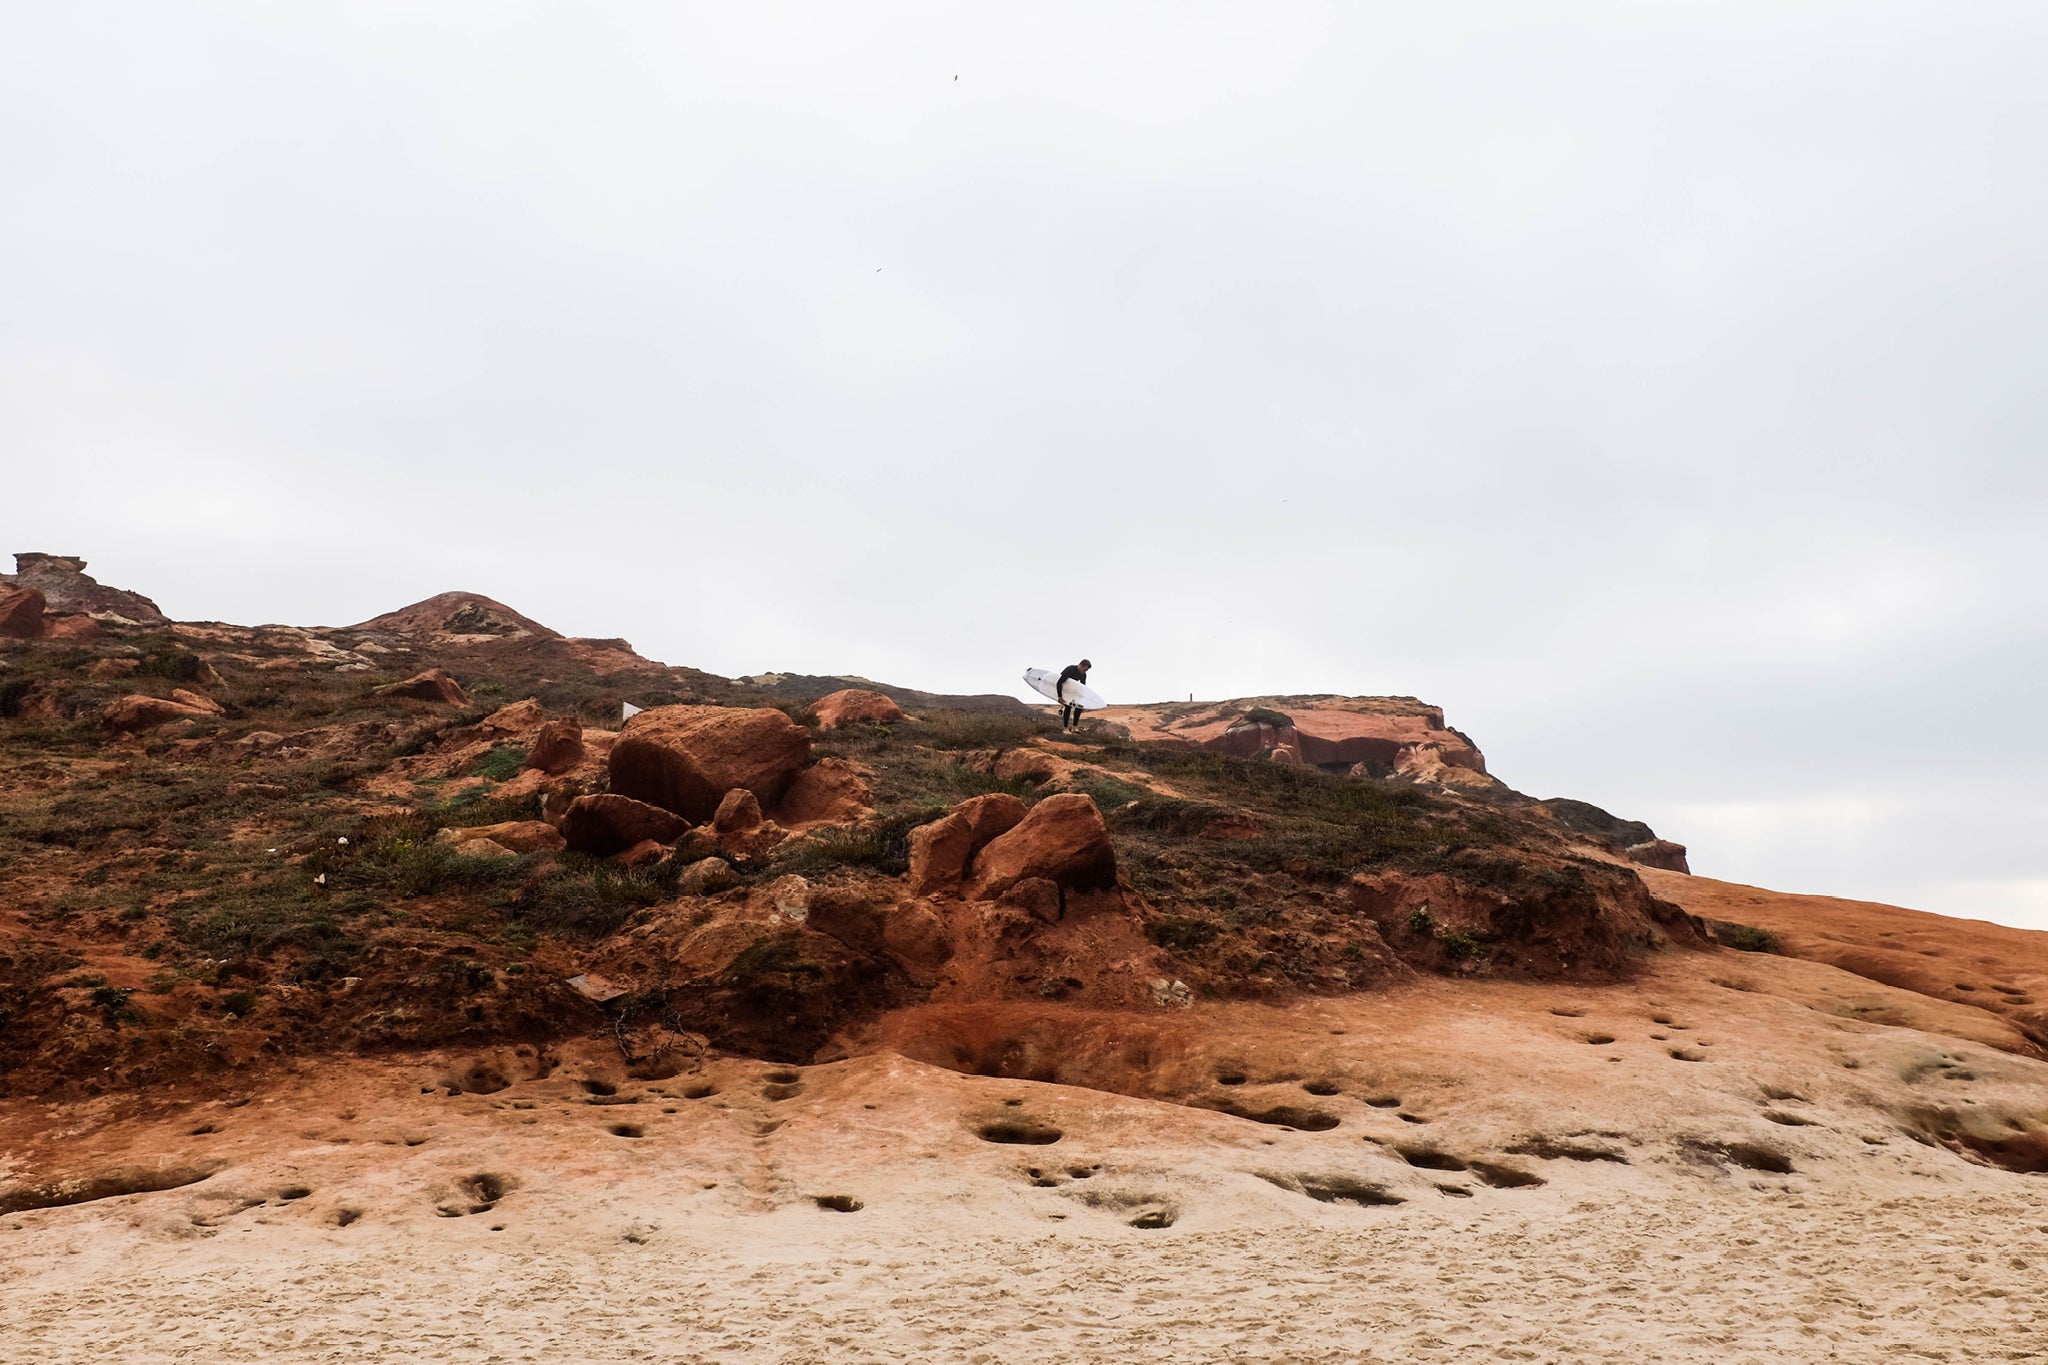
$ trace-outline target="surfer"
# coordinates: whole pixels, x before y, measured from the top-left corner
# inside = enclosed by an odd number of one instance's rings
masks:
[[[1076,665],[1070,665],[1062,670],[1055,685],[1055,691],[1061,704],[1062,732],[1078,728],[1083,712],[1082,706],[1077,702],[1069,702],[1066,698],[1066,684],[1071,680],[1085,687],[1087,683],[1087,671],[1092,666],[1090,660],[1084,658]]]

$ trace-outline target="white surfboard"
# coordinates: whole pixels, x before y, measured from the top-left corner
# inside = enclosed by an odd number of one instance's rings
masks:
[[[1024,679],[1032,689],[1054,701],[1078,705],[1084,710],[1102,709],[1107,706],[1107,701],[1087,685],[1071,680],[1066,683],[1066,697],[1062,697],[1056,689],[1060,671],[1032,667],[1025,672]]]

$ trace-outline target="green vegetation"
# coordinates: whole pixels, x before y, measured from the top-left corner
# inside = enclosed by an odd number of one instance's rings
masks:
[[[487,752],[471,770],[471,774],[494,781],[506,781],[516,776],[523,766],[527,755],[524,746],[496,746]]]
[[[1757,953],[1782,953],[1782,948],[1775,934],[1766,929],[1728,921],[1709,919],[1706,924],[1716,940],[1723,945],[1741,951]]]

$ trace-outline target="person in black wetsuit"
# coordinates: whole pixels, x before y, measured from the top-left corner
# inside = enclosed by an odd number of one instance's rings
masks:
[[[1085,658],[1076,665],[1067,666],[1060,674],[1055,689],[1060,699],[1063,731],[1078,728],[1082,714],[1082,707],[1077,703],[1071,703],[1066,700],[1066,685],[1070,679],[1086,686],[1088,669],[1093,665]]]

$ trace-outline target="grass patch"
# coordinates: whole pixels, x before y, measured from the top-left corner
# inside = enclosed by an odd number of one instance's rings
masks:
[[[1775,934],[1766,929],[1738,923],[1712,919],[1704,921],[1719,944],[1746,952],[1780,954],[1783,950]]]
[[[665,863],[652,868],[623,868],[609,861],[571,852],[560,855],[559,869],[527,889],[510,903],[519,923],[514,928],[593,939],[612,934],[637,911],[657,903],[673,892],[676,870]]]
[[[471,769],[471,775],[499,782],[510,780],[521,771],[528,753],[523,746],[501,746],[492,747]]]

